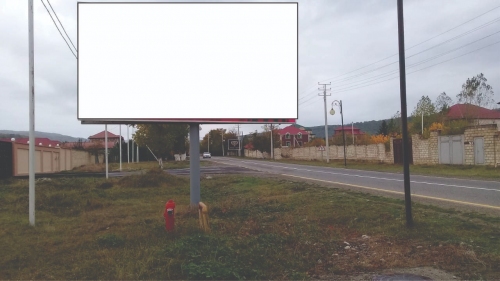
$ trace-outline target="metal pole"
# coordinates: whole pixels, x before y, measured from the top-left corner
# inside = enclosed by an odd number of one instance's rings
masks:
[[[322,84],[318,83],[319,85],[323,85],[323,89],[324,105],[325,124],[325,137],[327,161],[325,162],[329,163],[329,144],[328,137],[329,139],[328,132],[327,116],[326,101],[326,90],[327,92],[326,86],[331,84],[331,82],[328,84]]]
[[[340,105],[341,117],[341,121],[343,137],[344,153],[344,162],[346,168],[346,150],[345,135],[343,121],[343,113],[342,102],[341,99],[339,103]]]
[[[273,126],[271,123],[271,159],[274,159],[274,153],[273,138]]]
[[[355,145],[354,134],[353,125],[353,121],[352,124],[352,133],[353,145]]]
[[[106,174],[106,179],[108,179],[108,139],[107,128],[107,124],[105,124],[105,158]]]
[[[137,144],[136,146],[136,152],[137,150],[136,157],[136,162],[139,163],[139,148]]]
[[[410,177],[409,164],[409,145],[407,127],[407,113],[406,90],[405,56],[404,37],[404,25],[403,0],[397,0],[398,31],[399,53],[400,86],[401,108],[402,131],[403,145],[403,155],[404,177],[405,206],[406,214],[406,223],[409,227],[413,226],[413,221],[411,209]]]
[[[199,128],[199,124],[190,124],[190,204],[192,208],[197,208],[201,198],[200,191],[200,153]]]
[[[131,132],[132,134],[132,140],[131,145],[132,143],[131,156],[131,162],[134,163],[134,146],[133,133],[134,131],[132,126]]]
[[[129,129],[129,125],[127,125],[127,160],[129,164],[130,162],[130,140]]]
[[[239,128],[240,126],[239,124],[237,126],[238,130],[238,134],[239,146],[238,155],[240,158],[241,154],[241,141]]]
[[[222,156],[224,156],[224,144],[223,141],[224,143],[223,134],[223,130],[221,130],[221,134],[222,144]]]
[[[120,159],[120,166],[119,170],[122,171],[122,140],[121,127],[121,123],[119,126],[119,132],[120,136],[119,141]]]
[[[424,112],[422,112],[422,136],[423,134],[424,127],[423,120]]]
[[[29,0],[28,5],[28,18],[29,40],[29,222],[31,226],[35,226],[35,145],[34,126],[35,128],[34,119],[34,99],[35,95],[34,94],[34,34],[33,11],[33,0]]]

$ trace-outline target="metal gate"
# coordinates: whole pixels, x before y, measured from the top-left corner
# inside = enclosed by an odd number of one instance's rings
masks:
[[[439,152],[439,164],[464,164],[464,135],[456,135],[454,136],[441,136],[438,138]]]
[[[4,142],[0,141],[0,178],[7,178],[13,176],[13,160],[12,143],[10,142]]]
[[[393,139],[394,160],[395,165],[396,164],[403,164],[403,144],[402,139]],[[413,164],[412,142],[412,139],[408,137],[409,145],[409,150],[408,148],[409,154],[409,164]]]
[[[475,138],[474,139],[474,152],[475,164],[484,164],[484,138],[482,137],[477,137]]]

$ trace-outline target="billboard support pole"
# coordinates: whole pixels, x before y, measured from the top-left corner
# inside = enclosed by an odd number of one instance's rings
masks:
[[[198,205],[201,199],[200,190],[200,151],[199,128],[199,124],[193,122],[190,126],[190,172],[190,204],[193,209],[198,207]]]
[[[108,137],[107,124],[105,124],[105,154],[105,158],[106,174],[106,179],[108,179]]]

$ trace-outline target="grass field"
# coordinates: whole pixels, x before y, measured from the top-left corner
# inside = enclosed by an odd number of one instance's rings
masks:
[[[427,175],[468,179],[472,178],[477,179],[483,179],[500,180],[500,167],[487,166],[481,165],[446,165],[410,165],[410,173],[418,175]],[[391,164],[347,160],[347,166],[344,166],[344,160],[332,160],[328,163],[320,161],[294,160],[289,159],[273,160],[268,160],[249,158],[243,158],[246,160],[252,160],[271,161],[285,163],[329,167],[376,171],[398,173],[403,173],[403,166]]]
[[[500,218],[414,204],[415,228],[407,229],[404,222],[404,205],[402,201],[280,179],[243,176],[215,176],[210,179],[202,179],[202,201],[209,206],[211,232],[206,234],[199,231],[197,214],[189,211],[189,183],[187,177],[176,177],[154,170],[146,174],[106,180],[101,178],[63,178],[38,181],[36,193],[36,228],[28,225],[28,180],[4,180],[0,184],[0,279],[251,279],[309,279],[320,276],[346,275],[361,272],[375,272],[389,268],[429,266],[445,270],[465,279],[494,279],[500,277]],[[162,215],[168,198],[176,201],[176,233],[166,233]]]
[[[133,171],[154,169],[159,167],[158,162],[154,161],[148,161],[150,162],[128,163],[122,163],[122,171]],[[74,168],[73,170],[67,171],[68,173],[81,172],[105,172],[105,164],[101,163],[99,164],[92,164]],[[164,169],[176,169],[189,168],[191,162],[187,161],[164,161],[163,164]],[[119,163],[109,163],[108,166],[109,171],[119,171]],[[200,161],[200,166],[207,166],[211,164],[210,162],[206,161]]]

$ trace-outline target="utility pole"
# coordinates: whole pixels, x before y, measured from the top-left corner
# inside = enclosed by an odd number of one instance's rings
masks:
[[[405,206],[406,216],[406,223],[408,227],[413,227],[413,221],[411,207],[410,179],[409,160],[409,146],[407,126],[407,112],[406,89],[405,55],[404,38],[404,25],[403,0],[397,0],[398,35],[399,55],[400,88],[401,108],[402,135],[403,141],[403,155],[404,177]]]
[[[106,174],[106,179],[108,179],[108,139],[107,128],[107,124],[105,124],[105,154],[105,158]]]
[[[327,85],[331,85],[331,81],[327,84],[322,84],[318,82],[318,85],[322,85],[323,87],[323,89],[320,88],[318,89],[323,91],[323,94],[317,94],[319,95],[323,95],[324,101],[324,107],[325,125],[325,133],[326,149],[327,163],[329,163],[329,151],[328,132],[327,114],[326,97],[327,96],[326,92],[331,90],[331,88],[329,89],[326,88]],[[332,94],[328,94],[329,97]]]
[[[34,126],[35,128],[34,119],[34,96],[35,98],[34,91],[34,32],[33,9],[33,0],[28,0],[28,18],[29,40],[29,222],[31,226],[35,226],[35,145]]]
[[[129,125],[127,125],[127,160],[129,164],[130,162],[130,140],[129,129]]]
[[[240,129],[240,124],[237,124],[238,135],[239,145],[238,155],[240,158],[241,154],[241,145],[240,132],[239,127]]]
[[[273,136],[273,124],[270,125],[271,133],[271,159],[275,160],[274,159],[274,151]]]
[[[133,125],[131,130],[132,136],[132,142],[131,157],[131,161],[133,164],[134,160],[134,147],[133,134],[134,130],[132,129],[134,128]]]
[[[121,127],[121,123],[119,126],[119,136],[120,134],[119,142],[120,158],[120,171],[122,171],[122,140]]]
[[[139,148],[137,144],[136,146],[136,151],[137,149],[136,158],[136,162],[139,163]]]
[[[224,141],[223,136],[224,132],[222,128],[221,132],[222,146],[222,156],[224,156]]]

